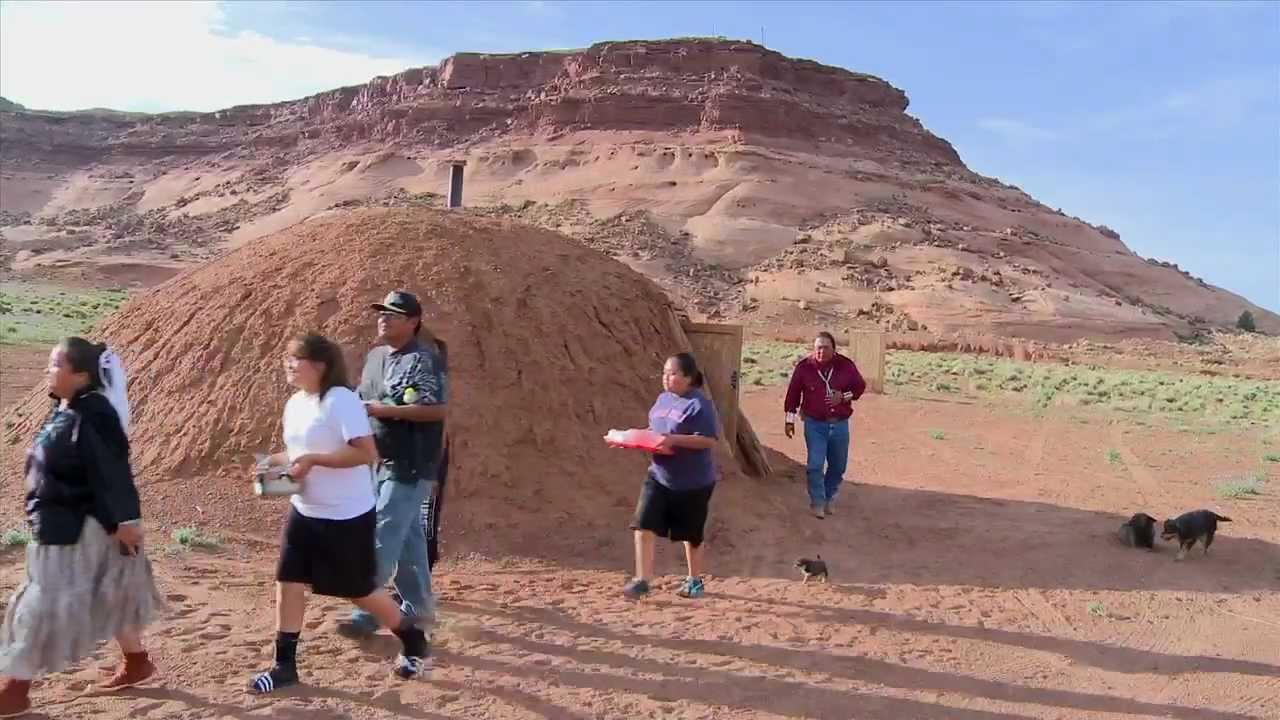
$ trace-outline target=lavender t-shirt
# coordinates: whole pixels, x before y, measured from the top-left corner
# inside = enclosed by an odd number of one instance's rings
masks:
[[[692,389],[682,396],[669,392],[662,392],[649,412],[649,430],[664,434],[699,435],[713,438],[718,437],[718,419],[714,405],[700,390]],[[649,473],[656,481],[670,489],[679,491],[699,489],[714,485],[716,479],[711,449],[676,448],[672,455],[653,454]]]

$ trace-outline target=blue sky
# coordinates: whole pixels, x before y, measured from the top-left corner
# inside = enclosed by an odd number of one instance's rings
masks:
[[[715,34],[760,41],[785,54],[879,75],[909,93],[912,113],[934,132],[952,142],[970,168],[1019,186],[1048,205],[1116,229],[1134,252],[1163,259],[1280,312],[1280,2],[1080,3],[1056,2],[637,3],[573,2],[338,2],[31,5],[7,0],[0,8],[0,94],[30,106],[57,109],[97,106],[144,110],[212,109],[238,103],[283,100],[423,64],[459,51],[507,51],[578,47],[604,40]],[[31,63],[31,53],[75,59],[75,64]]]

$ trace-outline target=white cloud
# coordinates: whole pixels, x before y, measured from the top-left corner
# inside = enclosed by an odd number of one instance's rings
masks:
[[[521,3],[521,6],[525,12],[531,15],[546,16],[558,16],[562,13],[562,9],[559,5],[543,0],[527,0]]]
[[[289,100],[437,61],[439,57],[389,57],[324,47],[308,40],[277,40],[253,31],[229,32],[221,2],[136,2],[32,3],[7,0],[0,5],[0,95],[31,108],[65,110],[99,107],[139,111],[190,110],[210,111],[237,105]]]
[[[1033,125],[1016,119],[995,117],[980,118],[976,124],[981,128],[999,136],[1007,142],[1018,143],[1044,142],[1058,139],[1060,136],[1058,132]]]
[[[1100,110],[1078,119],[1081,130],[1086,133],[1137,136],[1149,140],[1168,139],[1182,134],[1199,135],[1209,131],[1237,130],[1246,125],[1269,122],[1280,106],[1280,71],[1273,67],[1207,78],[1185,84],[1174,90],[1154,91],[1128,105]]]
[[[1280,73],[1274,67],[1256,72],[1231,75],[1213,78],[1168,94],[1161,101],[1162,108],[1176,115],[1221,129],[1233,127],[1253,116],[1259,108],[1269,103],[1275,105],[1280,95]]]

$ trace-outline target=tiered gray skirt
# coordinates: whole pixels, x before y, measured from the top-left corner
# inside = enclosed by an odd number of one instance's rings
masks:
[[[157,589],[150,563],[144,554],[122,556],[118,545],[94,518],[87,518],[79,542],[73,545],[43,545],[32,543],[27,548],[25,582],[15,591],[6,609],[0,633],[0,675],[18,679],[32,679],[41,675],[62,671],[93,652],[99,644],[123,630],[142,630],[164,610],[164,600]]]

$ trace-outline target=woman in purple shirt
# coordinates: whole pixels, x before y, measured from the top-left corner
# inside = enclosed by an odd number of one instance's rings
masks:
[[[718,420],[713,403],[702,391],[703,377],[691,353],[680,353],[667,359],[663,371],[664,389],[649,412],[649,429],[664,436],[658,448],[671,454],[654,453],[631,526],[634,532],[636,556],[636,575],[624,588],[624,594],[634,599],[648,594],[653,573],[656,538],[661,536],[684,545],[689,574],[676,593],[681,597],[696,598],[703,594],[702,565],[702,541],[709,503],[716,481],[712,452],[718,438]]]

